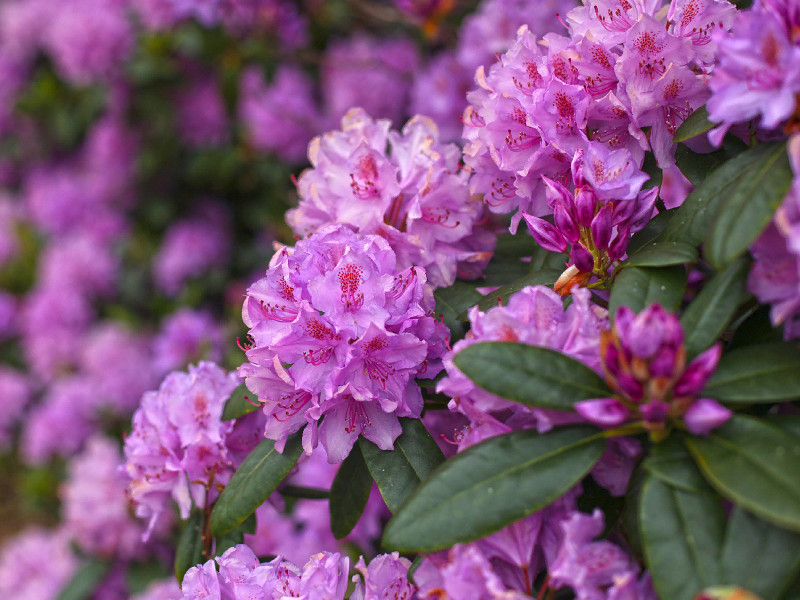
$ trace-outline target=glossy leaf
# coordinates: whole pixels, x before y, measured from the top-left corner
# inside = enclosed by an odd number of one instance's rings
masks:
[[[693,600],[700,591],[707,587],[723,583],[719,559],[724,536],[725,516],[718,498],[708,486],[702,491],[687,491],[671,486],[651,475],[644,482],[640,506],[640,525],[645,558],[654,586],[660,597],[672,600]]]
[[[436,302],[435,313],[437,318],[442,318],[445,324],[451,330],[451,343],[463,337],[467,329],[465,314],[467,309],[482,300],[483,296],[471,285],[462,281],[456,281],[451,287],[437,289],[433,294]]]
[[[704,104],[692,112],[678,128],[673,137],[673,143],[682,142],[704,133],[716,126],[708,120],[708,112]]]
[[[683,175],[695,186],[701,185],[711,173],[725,163],[747,150],[749,146],[734,136],[727,136],[720,149],[710,153],[698,154],[683,144],[679,144],[675,152],[676,163]]]
[[[55,600],[86,600],[92,596],[99,583],[105,578],[112,566],[109,562],[97,559],[95,559],[83,565],[76,573],[67,585],[61,591]]]
[[[613,316],[621,305],[627,306],[632,310],[637,313],[654,302],[661,304],[666,310],[673,311],[678,310],[685,290],[687,278],[685,268],[680,265],[660,268],[644,267],[634,267],[624,268],[615,279],[612,289],[609,302],[609,314]]]
[[[644,227],[644,228],[632,236],[627,251],[628,255],[632,256],[646,245],[657,240],[660,235],[662,234],[668,223],[675,213],[677,209],[671,209],[659,213],[652,218]]]
[[[729,348],[734,349],[752,345],[780,342],[784,339],[782,327],[773,327],[770,316],[770,307],[766,305],[759,305],[743,316],[735,331],[734,336]]]
[[[751,403],[785,401],[800,398],[800,349],[796,344],[779,342],[744,347],[724,354],[702,393],[705,396],[720,400],[726,403]]]
[[[360,518],[365,508],[371,492],[373,481],[363,457],[359,444],[355,444],[350,453],[340,466],[331,487],[329,506],[331,525],[331,529],[336,539],[340,539],[349,534]]]
[[[231,531],[216,539],[214,551],[214,556],[220,556],[228,549],[244,542],[244,534],[255,534],[257,523],[255,513],[253,513],[240,525]]]
[[[394,450],[390,451],[381,450],[373,443],[362,437],[359,441],[361,451],[368,469],[390,511],[394,514],[407,498],[445,459],[442,452],[419,419],[402,418],[401,423],[404,432],[394,441]]]
[[[643,463],[644,468],[653,476],[672,487],[689,492],[701,492],[708,489],[708,485],[697,467],[693,458],[686,448],[682,440],[682,434],[676,432],[664,441],[653,445],[649,455]]]
[[[274,449],[274,440],[263,439],[244,461],[231,478],[214,505],[210,521],[211,534],[218,538],[238,526],[264,502],[289,473],[297,461],[302,451],[299,434],[294,434],[286,443],[283,454]]]
[[[787,433],[765,421],[736,414],[723,426],[714,430],[706,437],[691,437],[686,439],[686,444],[708,481],[722,494],[763,519],[780,527],[800,531],[800,439]]]
[[[226,402],[222,415],[222,420],[225,421],[236,419],[259,409],[257,402],[257,396],[251,392],[243,382],[242,384],[235,388]],[[255,402],[255,404],[250,403]]]
[[[759,519],[737,506],[733,510],[730,516],[721,557],[721,564],[725,583],[739,585],[755,593],[763,600],[778,600],[800,571],[800,535],[774,526]]]
[[[563,410],[572,410],[575,402],[585,399],[607,397],[611,392],[602,378],[582,363],[555,350],[514,342],[482,342],[465,347],[455,355],[454,360],[457,367],[478,386],[501,397],[528,405]]]
[[[659,267],[674,265],[679,265],[696,262],[698,255],[697,249],[693,246],[679,241],[654,241],[645,245],[634,254],[626,261],[626,266]]]
[[[785,143],[764,144],[767,148],[757,161],[747,167],[743,177],[727,190],[720,206],[712,221],[704,247],[704,256],[715,268],[720,269],[747,251],[748,249],[770,222],[775,211],[785,198],[793,180],[793,173],[788,159]]]
[[[681,316],[681,323],[685,336],[684,342],[688,357],[692,358],[708,348],[716,341],[734,316],[738,307],[747,298],[746,283],[749,267],[749,260],[743,258],[732,263],[721,272],[714,276],[703,288]]]
[[[517,292],[528,286],[544,285],[548,287],[552,288],[562,271],[550,269],[546,269],[538,271],[532,272],[507,285],[501,287],[482,298],[477,304],[480,310],[485,311],[499,305],[507,305],[510,297]],[[467,320],[467,309],[459,315],[460,319]]]
[[[605,439],[593,428],[562,428],[544,435],[528,430],[492,437],[458,454],[439,467],[413,494],[389,523],[384,533],[383,544],[386,548],[403,552],[431,552],[483,537],[542,508],[562,495],[584,477],[599,459],[605,448]]]
[[[204,545],[202,537],[202,513],[196,509],[184,524],[177,546],[174,565],[174,570],[176,578],[180,584],[187,570],[201,562]]]

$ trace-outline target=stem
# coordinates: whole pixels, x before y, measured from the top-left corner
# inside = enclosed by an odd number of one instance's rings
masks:
[[[212,557],[212,544],[213,538],[210,533],[210,518],[213,507],[213,503],[210,502],[210,492],[213,486],[215,477],[215,470],[211,470],[208,485],[206,489],[206,499],[203,511],[203,519],[201,533],[201,538],[203,542],[203,550],[202,555],[204,563]]]
[[[549,583],[550,577],[548,573],[544,580],[537,596],[537,600],[543,600],[545,594],[549,587]]]

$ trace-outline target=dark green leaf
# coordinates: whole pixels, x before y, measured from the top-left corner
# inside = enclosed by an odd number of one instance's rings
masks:
[[[790,415],[774,415],[776,416],[771,416],[764,419],[768,424],[775,426],[781,429],[792,436],[800,438],[800,416]]]
[[[96,559],[83,565],[76,573],[68,584],[61,591],[56,600],[87,600],[92,594],[96,588],[109,572],[112,565],[109,562]]]
[[[713,170],[689,195],[668,224],[662,236],[664,240],[681,241],[696,246],[704,241],[717,212],[718,207],[737,189],[753,175],[752,168],[770,156],[775,150],[774,144],[761,144],[732,158]],[[698,160],[702,155],[691,153],[693,160]]]
[[[795,437],[762,420],[735,414],[725,425],[712,431],[707,437],[688,437],[686,443],[705,476],[720,493],[761,518],[780,527],[800,531],[800,438]]]
[[[677,143],[682,142],[704,133],[716,126],[709,121],[707,109],[705,105],[700,107],[690,114],[686,120],[679,126],[673,137],[673,142]]]
[[[663,180],[663,171],[658,165],[654,155],[651,153],[647,153],[642,166],[642,171],[650,177],[643,186],[643,189],[649,189],[661,185]]]
[[[445,324],[451,331],[451,344],[461,338],[466,333],[467,325],[460,315],[484,297],[477,291],[474,286],[462,281],[456,281],[452,286],[445,288],[439,288],[433,293],[436,302],[435,313],[437,317],[442,317]]]
[[[178,543],[176,550],[174,569],[176,578],[180,584],[187,570],[201,562],[204,545],[202,537],[202,512],[195,510],[184,524]]]
[[[748,149],[747,145],[734,136],[727,136],[723,142],[722,147],[718,150],[710,153],[700,154],[693,151],[683,144],[679,144],[676,151],[676,163],[680,170],[693,185],[697,186],[701,185],[713,171],[725,163]]]
[[[125,581],[129,593],[133,595],[138,594],[142,594],[151,583],[168,577],[169,573],[164,564],[155,557],[151,557],[145,562],[132,562],[128,567],[125,574]]]
[[[649,243],[657,240],[666,227],[667,224],[678,209],[671,209],[659,213],[648,222],[643,229],[633,235],[628,246],[627,254],[632,257],[636,252]]]
[[[658,268],[644,267],[634,267],[624,268],[615,279],[612,289],[609,302],[609,314],[614,316],[619,306],[627,306],[636,313],[653,303],[657,302],[668,311],[675,311],[679,308],[685,290],[687,278],[685,269],[682,265]]]
[[[243,382],[242,384],[235,388],[226,402],[222,415],[222,421],[232,420],[243,416],[258,409],[257,396],[251,392],[249,390]]]
[[[670,437],[652,447],[650,454],[643,463],[644,468],[653,476],[672,487],[689,492],[701,492],[707,490],[708,485],[698,469],[694,460],[683,444],[682,435],[674,432]]]
[[[704,255],[715,268],[720,269],[747,251],[748,249],[770,222],[775,211],[785,198],[793,180],[793,173],[788,159],[785,143],[770,143],[759,159],[746,167],[745,173],[727,190],[710,226],[704,247]]]
[[[215,556],[221,556],[226,550],[244,542],[244,535],[255,533],[257,523],[255,513],[253,513],[239,526],[220,537],[216,539],[215,552]]]
[[[508,301],[511,296],[524,288],[529,286],[542,285],[552,288],[560,275],[561,271],[549,269],[532,272],[509,284],[504,286],[485,296],[483,295],[477,305],[482,311],[486,311],[498,305],[507,305]],[[460,319],[467,320],[467,312],[466,310],[459,315]]]
[[[733,339],[730,345],[731,350],[751,345],[778,342],[783,340],[783,334],[782,327],[773,327],[770,316],[770,307],[765,305],[755,307],[755,310],[748,314],[738,326],[735,331]]]
[[[528,430],[492,437],[458,454],[438,468],[413,494],[389,523],[384,534],[383,543],[385,547],[403,552],[431,552],[483,537],[546,506],[562,495],[584,477],[599,459],[605,448],[605,439],[594,428],[561,428],[544,435]]]
[[[283,496],[303,499],[318,500],[329,499],[329,491],[325,489],[312,487],[287,484],[281,487],[279,491]]]
[[[422,423],[417,419],[402,418],[401,423],[404,432],[394,441],[394,451],[384,451],[363,437],[359,439],[360,448],[369,471],[390,511],[394,514],[407,498],[432,471],[444,461],[445,457]]]
[[[746,282],[749,269],[749,259],[743,258],[732,263],[708,282],[684,312],[681,318],[681,323],[685,336],[685,347],[689,358],[693,358],[713,344],[734,316],[738,306],[743,302],[746,296]]]
[[[724,354],[702,393],[703,395],[729,403],[748,403],[773,402],[800,398],[800,348],[795,344],[779,342],[777,343],[748,346]]]
[[[575,402],[586,399],[606,397],[611,394],[604,380],[582,363],[555,350],[514,342],[483,342],[468,346],[457,353],[454,358],[455,364],[464,374],[481,387],[501,397],[528,405],[563,410],[572,410]]]
[[[626,262],[626,266],[655,267],[660,267],[674,265],[681,265],[687,263],[692,263],[696,261],[698,257],[697,249],[693,246],[682,242],[670,241],[655,241],[647,244],[630,257]]]
[[[800,535],[776,527],[756,518],[737,505],[730,516],[721,557],[721,562],[725,584],[735,584],[755,593],[763,600],[778,600],[800,571]]]
[[[210,521],[210,532],[216,537],[222,536],[236,527],[255,511],[280,484],[296,463],[302,451],[299,433],[289,438],[282,454],[275,449],[273,440],[263,439],[238,468],[214,505]]]
[[[659,597],[674,600],[693,600],[698,593],[706,587],[723,583],[719,561],[725,526],[725,516],[717,496],[707,486],[703,492],[693,491],[689,492],[669,485],[652,475],[644,481],[640,509],[640,523],[643,547],[647,565]]]
[[[360,518],[368,501],[372,487],[373,481],[363,457],[359,444],[355,444],[347,457],[342,463],[331,486],[329,506],[331,525],[331,529],[336,539],[340,539],[349,534]]]

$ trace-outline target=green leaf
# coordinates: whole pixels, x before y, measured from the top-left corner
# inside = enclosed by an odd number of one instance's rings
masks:
[[[648,222],[643,229],[633,235],[628,246],[627,254],[632,256],[646,245],[657,240],[664,230],[667,224],[678,209],[674,208],[659,213]]]
[[[730,516],[721,557],[724,580],[726,584],[735,584],[755,593],[763,600],[779,600],[800,571],[800,535],[773,526],[751,515],[740,507],[736,506]]]
[[[222,420],[225,421],[236,419],[259,409],[259,405],[250,403],[257,400],[257,396],[251,392],[249,390],[243,382],[242,384],[235,388],[226,402],[222,415]]]
[[[714,373],[707,383],[702,395],[729,403],[752,403],[786,401],[800,398],[800,349],[794,344],[779,342],[777,343],[748,346],[734,350],[723,355]]]
[[[748,250],[748,249],[770,222],[775,211],[785,199],[793,180],[793,173],[789,162],[785,143],[770,143],[759,159],[747,167],[745,173],[726,192],[710,226],[704,247],[704,256],[715,268],[720,269]]]
[[[458,454],[439,467],[413,494],[389,523],[382,538],[384,547],[402,552],[431,552],[483,537],[546,506],[562,495],[584,477],[599,459],[605,448],[605,438],[593,428],[562,428],[544,435],[532,430],[518,431],[490,438]]]
[[[770,307],[766,305],[761,305],[755,307],[739,324],[735,331],[733,339],[730,345],[730,349],[736,349],[751,345],[778,342],[784,340],[782,327],[773,327],[770,316]]]
[[[465,347],[455,355],[454,362],[461,371],[480,387],[498,396],[528,405],[563,410],[572,410],[575,402],[587,399],[606,397],[612,394],[603,379],[582,363],[555,350],[514,342],[482,342]]]
[[[768,424],[775,426],[792,436],[800,438],[800,416],[792,415],[776,415],[774,416],[769,416],[764,419]]]
[[[435,313],[437,317],[441,316],[445,324],[451,331],[451,344],[462,337],[467,331],[466,319],[460,315],[483,298],[473,285],[457,280],[452,286],[445,288],[439,288],[433,293],[436,302]]]
[[[214,556],[221,556],[226,550],[244,542],[244,534],[254,534],[256,529],[257,523],[255,513],[253,513],[239,526],[218,538],[216,538],[216,542]]]
[[[696,465],[691,455],[686,449],[682,440],[682,434],[676,432],[660,443],[653,445],[649,456],[645,459],[643,466],[648,473],[670,486],[688,492],[702,492],[708,489],[708,485]]]
[[[331,525],[331,529],[336,539],[341,539],[350,533],[361,517],[370,495],[373,481],[358,444],[356,444],[339,468],[331,487],[329,506]]]
[[[749,147],[735,136],[726,136],[720,149],[710,153],[696,153],[683,144],[678,145],[675,156],[677,165],[686,178],[695,186],[701,185],[713,171],[725,163],[746,151]]]
[[[668,224],[662,236],[664,240],[680,241],[696,246],[704,241],[717,211],[718,207],[737,189],[752,176],[751,169],[774,151],[774,144],[764,143],[743,152],[714,169],[689,195]],[[691,152],[692,160],[696,162],[701,161],[703,156]]]
[[[543,270],[532,272],[507,285],[503,286],[491,293],[485,296],[481,296],[481,300],[477,302],[478,309],[485,311],[499,305],[507,305],[508,301],[511,296],[524,288],[529,286],[542,285],[552,288],[562,271],[550,269]],[[459,319],[466,320],[469,311],[465,310],[459,315]]]
[[[94,559],[82,566],[76,573],[67,585],[61,591],[56,600],[85,600],[89,598],[111,569],[111,563],[102,560]]]
[[[672,600],[692,600],[704,588],[722,583],[722,578],[719,557],[724,535],[725,519],[718,497],[708,487],[703,491],[686,491],[671,486],[652,476],[645,479],[640,506],[640,525],[645,558],[655,588],[660,598],[668,598]]]
[[[371,477],[375,481],[384,500],[392,513],[396,513],[405,500],[433,470],[445,461],[445,457],[420,420],[407,418],[399,419],[404,432],[394,441],[394,450],[390,451],[381,450],[373,443],[363,437],[359,439],[360,448]]]
[[[711,346],[718,338],[734,316],[738,307],[746,297],[746,282],[749,269],[749,259],[743,258],[732,263],[721,272],[714,276],[702,289],[681,316],[681,324],[686,337],[684,342],[688,357],[692,358]]]
[[[683,266],[670,266],[661,268],[643,267],[631,267],[622,269],[614,282],[611,292],[609,303],[609,314],[613,316],[621,305],[627,306],[636,313],[653,303],[657,302],[668,311],[675,311],[679,308],[685,290],[687,278],[686,272]]]
[[[235,528],[256,510],[278,486],[292,469],[302,452],[300,434],[296,434],[287,440],[283,453],[278,452],[274,447],[274,440],[263,439],[244,461],[233,475],[216,502],[210,518],[210,531],[213,536],[219,537]]]
[[[673,137],[673,142],[677,143],[685,141],[704,133],[716,126],[708,120],[708,112],[704,104],[690,114],[684,122],[679,127]]]
[[[316,500],[323,500],[329,498],[329,490],[313,487],[294,485],[287,484],[281,487],[279,491],[282,496],[294,498]]]
[[[720,493],[761,518],[780,527],[800,531],[800,438],[795,437],[762,420],[735,414],[725,425],[712,431],[707,437],[688,437],[686,443],[706,478]]]
[[[192,567],[198,564],[202,561],[202,557],[204,546],[202,535],[202,520],[203,516],[200,511],[195,510],[185,523],[177,544],[174,566],[174,571],[178,583],[182,582],[185,573]]]
[[[655,241],[647,244],[630,257],[625,263],[627,267],[635,266],[646,267],[660,267],[674,265],[679,265],[696,262],[698,255],[697,249],[693,246],[679,241]]]

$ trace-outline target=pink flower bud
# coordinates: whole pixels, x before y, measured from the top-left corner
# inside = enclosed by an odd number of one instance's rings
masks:
[[[599,249],[603,250],[607,249],[611,240],[612,232],[612,226],[611,217],[612,209],[610,205],[604,205],[598,212],[592,221],[590,229],[595,246]]]
[[[522,214],[528,226],[530,232],[539,245],[548,250],[561,253],[565,251],[567,247],[567,243],[562,234],[553,225],[542,219],[528,214]]]
[[[594,256],[580,243],[579,243],[572,246],[571,257],[575,266],[581,271],[586,272],[591,272],[594,267]]]
[[[581,225],[588,227],[594,218],[597,201],[596,195],[591,187],[585,186],[580,188],[576,191],[575,198],[576,215]]]
[[[707,435],[710,431],[726,422],[732,415],[732,411],[726,408],[713,399],[704,398],[700,398],[691,405],[684,416],[684,421],[690,432],[696,435]]]
[[[619,400],[612,398],[602,398],[581,401],[574,404],[575,410],[583,417],[592,423],[604,427],[614,427],[620,425],[626,421],[629,415],[629,411]]]

